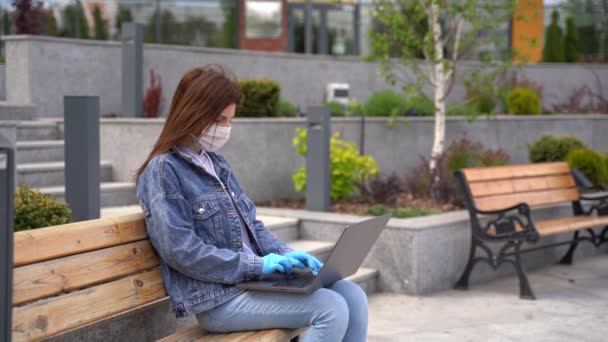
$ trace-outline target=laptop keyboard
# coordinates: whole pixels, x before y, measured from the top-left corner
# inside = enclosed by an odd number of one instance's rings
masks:
[[[283,280],[281,280],[276,282],[272,284],[272,286],[279,287],[290,287],[301,288],[309,286],[316,276],[311,273],[301,273],[297,275]]]

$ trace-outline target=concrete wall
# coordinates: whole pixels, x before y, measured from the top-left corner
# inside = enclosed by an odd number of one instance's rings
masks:
[[[100,95],[101,113],[121,112],[121,43],[36,36],[5,36],[7,68],[6,72],[7,100],[12,103],[32,103],[38,107],[36,116],[43,117],[63,115],[63,95]],[[190,68],[210,63],[222,63],[233,69],[240,78],[270,78],[281,82],[283,98],[303,106],[318,104],[322,100],[325,84],[329,82],[350,82],[352,97],[363,103],[373,92],[388,87],[382,77],[378,75],[377,63],[366,63],[355,57],[307,56],[299,54],[241,51],[237,50],[146,44],[144,50],[144,90],[149,83],[149,69],[152,68],[162,76],[165,114],[180,78]],[[564,100],[576,86],[588,85],[608,98],[608,66],[585,64],[539,64],[527,66],[524,71],[527,77],[543,85],[545,105]],[[461,100],[465,92],[462,84],[457,83],[448,101]],[[476,67],[476,63],[466,62],[459,69],[463,74]],[[403,75],[410,75],[409,71],[404,70]]]
[[[273,119],[237,119],[233,121],[232,136],[221,152],[227,158],[248,194],[257,201],[284,198],[296,198],[304,195],[293,190],[292,173],[304,163],[304,158],[297,154],[291,143],[297,127],[305,127],[305,120],[297,118]],[[473,141],[482,143],[487,148],[502,148],[511,155],[513,163],[528,163],[526,144],[534,141],[541,133],[566,134],[577,136],[590,147],[601,151],[608,150],[608,116],[596,115],[550,116],[527,117],[503,116],[492,119],[479,119],[471,123],[461,118],[449,118],[447,122],[447,144],[466,133]],[[383,173],[397,172],[400,176],[404,176],[420,163],[420,156],[429,156],[432,144],[433,120],[429,118],[416,118],[390,127],[388,118],[367,119],[364,130],[364,152],[374,157]],[[118,181],[128,181],[150,152],[164,124],[164,119],[101,119],[101,160],[113,160],[114,179]],[[361,144],[361,122],[359,118],[339,118],[332,120],[332,131],[341,133],[343,139]]]

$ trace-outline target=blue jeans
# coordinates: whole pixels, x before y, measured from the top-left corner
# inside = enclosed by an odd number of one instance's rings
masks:
[[[228,332],[252,330],[260,330],[276,328],[293,328],[310,327],[300,338],[301,342],[342,341],[365,341],[367,336],[368,316],[368,304],[366,294],[357,284],[347,280],[341,280],[327,288],[321,288],[309,294],[300,294],[280,292],[252,291],[246,291],[242,294],[221,305],[195,315],[200,325],[204,330],[211,332]]]

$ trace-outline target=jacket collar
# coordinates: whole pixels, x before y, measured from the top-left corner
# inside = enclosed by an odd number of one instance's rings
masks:
[[[221,158],[214,152],[206,152],[211,159],[215,167],[219,168],[219,170],[216,170],[217,175],[224,174],[229,171],[229,167],[225,161]],[[186,152],[186,147],[180,144],[175,145],[171,149],[179,156],[188,162],[196,166],[192,159],[192,156]]]

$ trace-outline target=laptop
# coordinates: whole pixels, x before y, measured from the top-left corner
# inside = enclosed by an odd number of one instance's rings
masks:
[[[237,288],[252,290],[275,291],[281,291],[299,293],[309,293],[319,288],[330,286],[334,283],[355,273],[360,266],[389,220],[391,215],[387,214],[347,226],[333,248],[328,258],[315,277],[309,267],[303,270],[294,268],[291,274],[275,272],[261,277],[256,280],[237,284]]]

